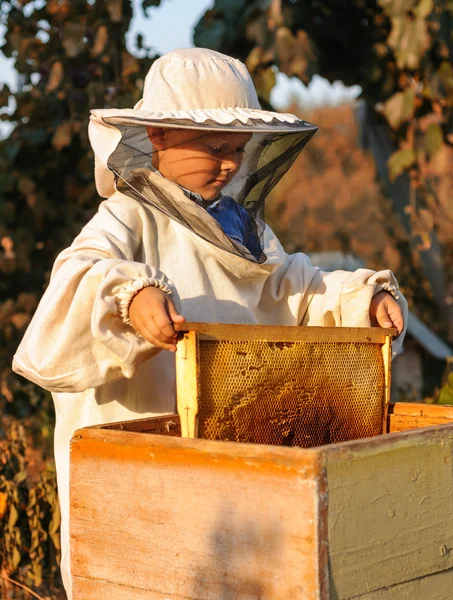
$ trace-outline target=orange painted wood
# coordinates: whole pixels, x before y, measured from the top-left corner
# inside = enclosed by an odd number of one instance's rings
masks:
[[[109,429],[90,428],[76,432],[71,447],[71,565],[75,579],[74,600],[86,600],[96,597],[95,581],[99,583],[97,598],[123,599],[188,598],[195,599],[250,598],[327,600],[327,575],[326,522],[326,504],[325,475],[322,465],[322,451],[186,439]],[[128,587],[134,590],[129,597]]]
[[[387,431],[390,433],[400,432],[409,430],[453,423],[453,406],[448,406],[434,405],[419,403],[393,403],[389,405],[387,424]]]
[[[72,582],[73,598],[83,598],[83,600],[162,600],[166,598],[170,600],[169,596],[164,596],[160,593],[154,593],[148,590],[141,590],[135,587],[96,580],[77,576],[72,578]],[[176,596],[172,596],[171,600],[179,600]]]

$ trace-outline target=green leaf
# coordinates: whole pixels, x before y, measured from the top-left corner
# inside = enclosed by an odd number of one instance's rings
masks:
[[[402,16],[406,14],[413,9],[416,0],[378,0],[378,3],[390,17],[397,17]]]
[[[51,508],[52,508],[52,517],[49,526],[48,530],[50,535],[57,533],[59,529],[61,520],[60,507],[59,500],[58,502],[58,497],[55,496],[55,501]]]
[[[413,10],[413,12],[417,17],[425,19],[427,17],[433,12],[434,6],[433,0],[419,0],[418,4]]]
[[[86,30],[86,25],[82,22],[80,23],[76,21],[68,21],[63,25],[61,33],[62,39],[61,43],[68,58],[74,58],[82,53],[85,47],[84,37]]]
[[[443,133],[441,128],[438,124],[432,123],[434,124],[429,125],[424,135],[424,146],[425,150],[430,157],[434,156],[440,149],[443,145],[444,141]]]
[[[21,555],[17,546],[14,546],[12,553],[11,568],[12,571],[15,571],[19,565],[21,561]]]
[[[453,67],[451,63],[446,61],[443,61],[438,69],[437,74],[442,85],[450,101],[453,101]]]
[[[393,181],[414,163],[416,159],[416,155],[414,149],[402,149],[404,150],[399,150],[392,154],[388,161],[389,179]]]
[[[450,381],[448,381],[441,389],[439,393],[438,399],[438,403],[444,405],[453,405],[453,387],[450,383]]]
[[[8,522],[8,526],[11,530],[14,527],[18,519],[19,515],[15,505],[11,504],[10,503]]]
[[[414,89],[410,88],[402,92],[398,92],[389,98],[384,105],[383,113],[391,127],[396,130],[405,122],[409,121],[413,117],[415,109],[415,94]]]
[[[396,18],[400,18],[412,13],[419,18],[425,18],[431,14],[434,8],[434,4],[433,0],[379,0],[378,3],[384,10],[389,17]]]
[[[388,44],[392,47],[395,53],[397,65],[399,69],[407,68],[411,70],[415,70],[419,67],[420,61],[430,44],[431,39],[429,35],[426,20],[418,17],[414,19],[411,15],[402,16],[391,19],[392,27],[388,40]]]
[[[14,477],[14,482],[17,484],[19,484],[26,480],[27,474],[25,470],[23,470],[18,472],[17,472]]]

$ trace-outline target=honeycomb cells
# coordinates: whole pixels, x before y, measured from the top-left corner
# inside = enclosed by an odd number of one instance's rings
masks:
[[[310,447],[382,434],[383,413],[385,401],[385,380],[382,350],[380,344],[362,343],[309,342],[221,341],[202,340],[199,347],[201,365],[198,437],[209,439],[291,446]]]

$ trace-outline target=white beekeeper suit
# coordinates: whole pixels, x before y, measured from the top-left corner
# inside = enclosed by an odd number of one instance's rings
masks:
[[[96,182],[100,195],[107,198],[70,247],[57,256],[51,280],[14,359],[13,370],[52,392],[56,409],[55,450],[62,519],[62,575],[69,599],[71,595],[69,560],[69,442],[75,430],[88,425],[160,415],[175,412],[174,355],[155,348],[131,328],[127,310],[135,293],[146,285],[156,285],[171,294],[177,309],[188,321],[281,325],[370,326],[369,309],[372,296],[384,288],[398,299],[406,323],[407,307],[391,271],[368,271],[322,273],[301,253],[288,255],[262,219],[264,198],[317,129],[292,115],[262,111],[246,68],[237,60],[203,48],[171,52],[154,63],[145,81],[144,98],[133,110],[96,110],[91,117],[90,136],[96,159]],[[182,188],[150,169],[152,147],[145,130],[146,125],[190,128],[205,131],[242,131],[252,133],[239,173],[224,191],[249,212],[262,248],[260,258],[253,257],[245,247],[226,236],[217,221]],[[402,334],[393,347],[396,352],[403,339]]]

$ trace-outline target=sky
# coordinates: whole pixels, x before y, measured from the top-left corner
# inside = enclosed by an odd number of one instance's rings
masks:
[[[213,4],[212,0],[164,0],[160,8],[152,7],[148,9],[148,19],[144,17],[140,0],[133,0],[134,6],[134,16],[128,33],[126,42],[129,50],[136,54],[135,41],[137,34],[141,33],[144,37],[144,44],[153,48],[157,53],[162,54],[176,48],[193,47],[192,34],[193,28],[200,18]],[[309,110],[318,106],[339,104],[357,97],[360,92],[360,87],[346,88],[341,82],[337,82],[332,85],[321,77],[315,76],[308,87],[304,86],[297,78],[289,78],[283,74],[277,73],[277,84],[272,92],[271,101],[277,109],[284,110],[291,100],[295,99],[301,106]],[[8,61],[0,51],[0,83],[6,83],[15,90],[15,74],[12,66],[13,60]],[[0,39],[4,36],[0,25]]]

